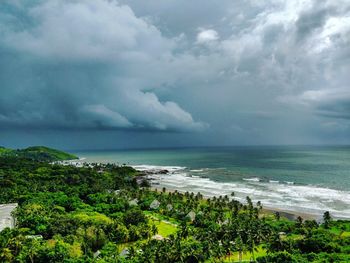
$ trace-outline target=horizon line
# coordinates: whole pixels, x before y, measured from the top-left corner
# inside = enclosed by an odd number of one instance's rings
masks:
[[[84,152],[85,151],[122,151],[145,150],[169,150],[184,149],[219,148],[238,148],[261,147],[350,147],[350,144],[247,144],[245,145],[221,145],[187,146],[172,146],[138,147],[134,147],[126,148],[128,147],[116,148],[97,148],[75,149],[62,149],[68,151]]]

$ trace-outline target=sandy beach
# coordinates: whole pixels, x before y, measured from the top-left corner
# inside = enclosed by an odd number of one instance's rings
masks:
[[[322,214],[318,215],[317,215],[310,213],[286,210],[275,208],[267,208],[263,206],[262,213],[263,214],[274,214],[277,212],[279,213],[281,217],[284,217],[290,220],[296,220],[299,216],[304,220],[313,220],[320,221],[322,218]],[[163,191],[163,187],[159,186],[152,185],[150,188],[151,190],[161,192],[159,191]],[[165,193],[174,193],[175,191],[183,193],[185,193],[185,191],[183,191],[175,189],[166,189]],[[207,199],[211,197],[205,196],[202,198]]]

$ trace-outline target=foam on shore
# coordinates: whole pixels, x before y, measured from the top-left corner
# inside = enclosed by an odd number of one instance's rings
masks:
[[[140,171],[155,171],[166,170],[170,172],[174,172],[186,169],[186,167],[176,166],[165,166],[147,165],[132,165],[133,168]]]
[[[149,168],[148,171],[165,170],[170,172],[166,174],[154,174],[151,176],[156,184],[161,187],[165,187],[172,190],[195,192],[199,192],[208,197],[223,195],[230,196],[233,191],[235,194],[235,199],[244,202],[248,195],[255,201],[261,201],[265,208],[276,209],[305,213],[320,216],[326,211],[330,211],[333,216],[337,218],[350,218],[350,191],[344,191],[332,189],[311,185],[297,185],[292,182],[281,182],[274,180],[263,179],[256,177],[244,178],[234,182],[218,182],[206,177],[199,176],[200,170],[205,171],[205,168],[201,169],[190,170],[185,167],[171,166],[154,166],[142,165],[133,167],[140,170]]]

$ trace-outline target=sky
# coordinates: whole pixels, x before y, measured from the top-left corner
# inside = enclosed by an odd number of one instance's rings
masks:
[[[65,149],[97,149],[234,145],[325,144],[350,144],[350,2],[346,0],[234,0],[192,0],[119,0],[49,0],[1,0],[0,5],[0,145],[17,148],[32,145],[44,145]]]

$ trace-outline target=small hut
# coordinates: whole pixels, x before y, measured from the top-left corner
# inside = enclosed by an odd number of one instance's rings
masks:
[[[166,208],[168,211],[172,211],[173,210],[173,206],[170,204],[169,203],[166,207]]]
[[[100,250],[97,250],[93,255],[94,259],[98,258],[99,257],[101,253]]]
[[[192,222],[195,220],[196,215],[194,211],[190,211],[187,215],[186,217]]]
[[[129,251],[128,248],[124,248],[120,253],[119,256],[122,257],[127,257],[129,255]]]
[[[136,199],[134,199],[130,201],[129,200],[129,205],[132,206],[137,206],[138,204],[138,199],[134,198]]]
[[[157,234],[153,236],[152,239],[158,240],[159,241],[164,240],[164,237],[161,235]]]
[[[153,201],[150,205],[150,209],[158,209],[160,205],[160,202],[156,199],[154,200]]]
[[[11,203],[9,204],[0,204],[0,232],[4,229],[8,227],[9,228],[14,228],[15,226],[16,221],[14,217],[12,216],[12,212],[17,208],[18,204],[16,203]]]

